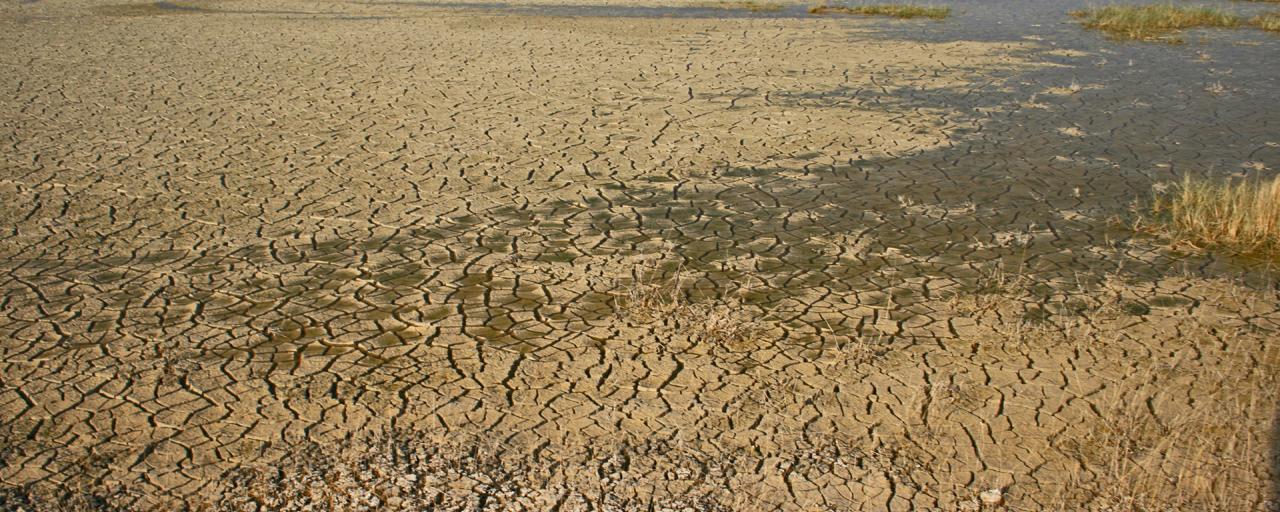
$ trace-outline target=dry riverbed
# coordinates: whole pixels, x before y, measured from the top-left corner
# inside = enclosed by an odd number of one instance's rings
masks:
[[[1265,261],[1169,246],[1126,228],[1133,205],[1184,173],[1272,176],[1280,164],[1280,72],[1243,66],[1277,47],[1253,34],[1210,36],[1202,47],[1119,46],[1070,23],[1066,5],[990,33],[966,20],[1005,13],[974,6],[943,22],[791,16],[789,11],[692,15],[673,3],[665,17],[621,3],[588,16],[454,4],[228,1],[119,5],[45,0],[0,5],[0,328],[0,510],[625,510],[1275,510],[1280,301]]]

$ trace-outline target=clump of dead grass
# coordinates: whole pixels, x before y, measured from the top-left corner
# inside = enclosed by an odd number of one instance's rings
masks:
[[[1217,246],[1229,248],[1238,252],[1273,257],[1280,256],[1280,180],[1243,179],[1220,181],[1193,178],[1188,175],[1179,183],[1158,188],[1150,208],[1154,221],[1140,215],[1135,227],[1140,231],[1154,232],[1167,238],[1177,245],[1189,245],[1195,247]]]
[[[650,323],[670,321],[696,341],[717,344],[736,344],[750,341],[760,336],[765,329],[764,324],[752,316],[739,299],[724,298],[709,302],[694,302],[686,296],[686,275],[678,270],[673,278],[664,281],[656,278],[638,279],[621,295],[620,313],[630,320],[640,323]]]
[[[887,16],[905,19],[911,19],[920,17],[941,20],[947,18],[950,14],[950,7],[942,6],[930,6],[910,4],[872,4],[856,6],[832,6],[824,4],[809,8],[809,13],[818,15],[827,14],[841,14]]]
[[[1177,39],[1166,37],[1182,29],[1208,27],[1234,28],[1242,23],[1238,16],[1209,7],[1182,7],[1171,4],[1141,5],[1139,6],[1115,5],[1072,11],[1072,15],[1081,19],[1084,27],[1100,30],[1117,39],[1140,40],[1166,40],[1172,42],[1181,42]]]
[[[1021,305],[1021,300],[1030,281],[1021,265],[1016,269],[1009,269],[1002,259],[977,270],[978,274],[969,288],[963,292],[951,295],[946,302],[948,310],[967,316],[974,316],[1014,305]]]
[[[775,12],[780,11],[784,8],[783,4],[771,2],[760,2],[752,0],[742,0],[738,1],[722,1],[711,5],[719,9],[746,10],[752,12]]]
[[[1269,12],[1260,14],[1250,19],[1249,23],[1254,26],[1265,31],[1280,32],[1280,12]]]

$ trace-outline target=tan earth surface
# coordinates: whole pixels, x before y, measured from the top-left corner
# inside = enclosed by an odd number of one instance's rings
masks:
[[[1108,54],[1066,52],[1037,40],[930,41],[885,35],[883,21],[845,18],[580,18],[393,3],[223,1],[167,6],[45,1],[0,6],[0,293],[0,509],[425,510],[1149,510],[1268,509],[1273,503],[1275,406],[1280,397],[1280,300],[1266,276],[1124,236],[1109,219],[1151,187],[1151,178],[1123,179],[1106,154],[1062,149],[1105,128],[1072,123],[1073,82],[1036,85],[1039,95],[1013,97],[1017,80]],[[1008,163],[958,164],[1019,114],[1046,122]],[[1274,167],[1275,147],[1252,139],[1251,161]],[[988,489],[1000,489],[1000,505],[978,501]]]

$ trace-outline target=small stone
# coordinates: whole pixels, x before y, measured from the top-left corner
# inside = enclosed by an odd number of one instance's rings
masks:
[[[998,489],[989,489],[980,493],[979,497],[983,504],[990,506],[997,506],[1002,504],[1004,499],[1002,490],[997,488]]]

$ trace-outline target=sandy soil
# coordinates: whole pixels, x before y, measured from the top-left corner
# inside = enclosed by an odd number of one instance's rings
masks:
[[[1107,221],[1152,185],[1151,174],[1124,175],[1107,155],[1161,153],[1141,145],[1076,152],[1070,145],[1106,130],[1068,106],[1106,87],[1033,84],[1043,94],[1016,96],[1018,82],[1107,52],[1068,52],[1037,40],[928,41],[885,36],[876,20],[571,18],[363,3],[227,1],[197,4],[203,11],[46,1],[0,7],[0,143],[0,268],[0,417],[0,507],[292,509],[601,510],[839,510],[978,509],[980,491],[1000,488],[1007,509],[1128,509],[1166,503],[1182,509],[1266,510],[1272,491],[1280,300],[1265,277],[1128,238]],[[1236,158],[1269,170],[1277,151],[1246,132]],[[638,301],[654,289],[679,303]]]

